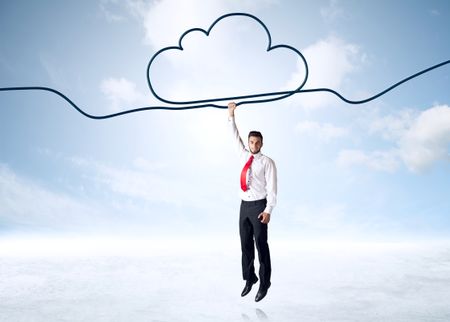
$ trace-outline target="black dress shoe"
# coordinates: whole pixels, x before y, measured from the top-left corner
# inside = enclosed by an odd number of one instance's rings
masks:
[[[251,291],[253,284],[255,284],[258,280],[255,281],[247,280],[244,288],[241,294],[242,297],[246,295]]]
[[[270,287],[270,283],[268,286],[264,286],[260,285],[259,289],[256,295],[255,300],[257,302],[261,301],[266,295],[269,287]]]

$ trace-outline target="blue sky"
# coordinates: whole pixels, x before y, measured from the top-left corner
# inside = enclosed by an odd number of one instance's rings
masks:
[[[177,44],[179,36],[187,29],[195,27],[207,28],[220,15],[231,12],[247,12],[258,16],[270,30],[273,44],[284,43],[295,47],[303,53],[309,64],[309,79],[304,88],[331,87],[350,99],[361,99],[373,95],[401,79],[450,58],[449,27],[449,1],[207,1],[103,1],[74,2],[1,2],[0,7],[0,87],[19,86],[48,86],[61,91],[89,113],[105,114],[136,107],[161,104],[148,91],[145,75],[148,60],[161,48]],[[226,110],[153,111],[100,121],[85,118],[57,96],[44,92],[1,92],[0,100],[0,234],[98,234],[160,236],[180,235],[237,237],[239,166],[227,125]],[[276,161],[279,173],[279,202],[272,216],[271,231],[273,238],[341,238],[414,239],[445,238],[450,231],[449,173],[450,121],[449,67],[445,66],[399,87],[381,98],[364,105],[347,105],[328,93],[301,94],[279,102],[238,107],[236,120],[243,136],[256,128],[264,134],[263,152]],[[209,39],[195,34],[187,40],[184,55],[161,58],[152,75],[158,90],[164,97],[176,99],[213,97],[292,88],[302,76],[303,70],[295,58],[286,53],[267,55],[265,34],[252,22],[243,18],[233,18],[221,23]]]

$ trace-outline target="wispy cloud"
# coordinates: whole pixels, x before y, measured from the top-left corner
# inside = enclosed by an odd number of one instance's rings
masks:
[[[52,190],[23,176],[17,174],[4,164],[0,164],[0,219],[8,225],[32,230],[37,229],[76,229],[82,226],[85,228],[91,225],[95,226],[98,221],[102,219],[102,214],[108,213],[94,202],[86,200],[82,201],[64,193]]]
[[[369,115],[368,132],[372,135],[379,135],[385,140],[394,142],[400,139],[405,133],[412,125],[415,119],[419,114],[417,110],[411,109],[401,109],[403,110],[396,111],[384,116],[379,116],[375,115],[371,117]],[[365,119],[363,126],[366,126],[367,123]]]
[[[171,0],[164,0],[152,2],[138,1],[129,0],[127,3],[128,10],[139,20],[143,27],[145,32],[145,42],[157,49],[176,44],[182,33],[188,29],[196,27],[206,28],[219,16],[232,11],[254,10],[266,7],[277,5],[279,1],[273,0],[242,1],[210,0],[212,1],[193,0],[187,0],[183,1]],[[164,32],[156,32],[156,31],[164,30]]]
[[[305,135],[309,137],[317,139],[321,141],[327,142],[331,140],[347,136],[349,133],[348,129],[336,126],[332,124],[328,123],[321,123],[310,121],[302,121],[297,124],[295,128],[295,132],[302,136]]]
[[[323,7],[320,9],[320,13],[325,22],[333,22],[340,18],[344,16],[344,12],[343,8],[338,5],[338,1],[336,0],[330,0],[327,5]]]
[[[328,87],[338,91],[347,76],[358,69],[364,63],[366,55],[361,50],[359,46],[355,44],[346,42],[342,39],[335,36],[331,36],[325,39],[322,39],[302,50],[302,52],[308,62],[309,68],[309,78],[304,88],[317,88]],[[307,93],[291,98],[290,100],[306,109],[313,109],[323,107],[328,105],[337,99],[333,96],[328,94],[314,93]],[[297,71],[293,73],[291,80],[288,84],[288,88],[295,88],[298,81],[304,73],[303,63],[299,62]]]
[[[204,185],[193,184],[191,180],[173,177],[171,165],[160,162],[152,162],[143,158],[136,158],[129,167],[123,168],[80,157],[58,157],[61,162],[69,161],[77,171],[81,189],[77,194],[71,189],[64,189],[60,186],[48,187],[36,179],[18,174],[5,165],[0,163],[0,224],[12,232],[53,233],[107,233],[112,232],[124,234],[130,233],[159,234],[174,234],[176,230],[183,234],[191,229],[198,230],[200,225],[207,225],[221,221],[225,213],[229,212],[229,206],[222,202],[224,198],[216,196],[217,190],[203,189]],[[158,230],[167,225],[176,225],[177,229],[169,231]]]
[[[430,9],[429,11],[430,15],[435,16],[439,16],[441,14],[439,10],[435,9]]]
[[[370,169],[378,171],[395,172],[399,168],[400,162],[398,159],[398,150],[394,149],[386,151],[375,151],[367,152],[360,150],[353,149],[355,150],[345,149],[347,150],[341,150],[338,156],[337,160],[337,164],[342,167],[364,166]]]
[[[166,0],[155,2],[133,1],[128,1],[128,7],[134,16],[138,18],[145,30],[145,42],[155,48],[160,48],[177,43],[179,37],[185,30],[199,26],[208,26],[216,17],[224,12],[227,6],[225,1],[212,1],[190,0],[186,1]],[[164,30],[164,32],[155,32],[155,30]]]
[[[207,197],[204,191],[199,190],[198,186],[192,184],[188,181],[178,177],[178,179],[172,175],[171,165],[163,163],[152,163],[142,158],[135,159],[133,167],[121,167],[109,165],[97,161],[79,157],[69,158],[73,165],[91,172],[90,178],[96,185],[100,185],[102,189],[106,189],[115,194],[127,197],[134,198],[136,201],[158,203],[164,203],[168,205],[182,206],[186,206],[204,209],[209,209],[214,208],[214,204],[213,199]]]
[[[121,6],[122,2],[117,0],[100,0],[99,5],[100,11],[107,21],[112,22],[120,22],[125,20],[124,10]]]
[[[110,77],[102,81],[100,87],[103,93],[111,103],[110,107],[111,111],[115,112],[122,108],[126,108],[131,106],[135,104],[144,104],[146,99],[145,95],[137,90],[137,86],[132,82],[122,77],[120,78],[114,78]]]

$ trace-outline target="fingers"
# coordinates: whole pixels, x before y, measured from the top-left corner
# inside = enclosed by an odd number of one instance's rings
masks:
[[[260,222],[265,224],[269,221],[267,219],[269,218],[263,213],[262,213],[258,215],[258,219],[260,219]],[[262,216],[262,220],[261,218]]]
[[[260,219],[260,221],[261,223],[265,224],[269,223],[270,219],[270,214],[266,213],[263,212],[258,215],[258,219]],[[262,216],[262,219],[259,218],[261,218]]]
[[[235,109],[236,107],[236,103],[234,102],[229,102],[228,104],[228,108],[231,109]]]

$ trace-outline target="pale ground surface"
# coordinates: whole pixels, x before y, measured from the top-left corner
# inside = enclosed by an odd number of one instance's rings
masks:
[[[155,242],[109,240],[101,242],[93,240],[55,241],[17,241],[0,240],[0,321],[16,322],[51,321],[245,321],[365,321],[401,322],[428,321],[450,321],[450,243],[395,243],[391,244],[369,243],[296,243],[271,243],[273,268],[272,285],[266,298],[260,303],[253,302],[258,284],[246,298],[239,297],[242,287],[239,246],[234,243],[202,243],[174,242],[167,246]]]

